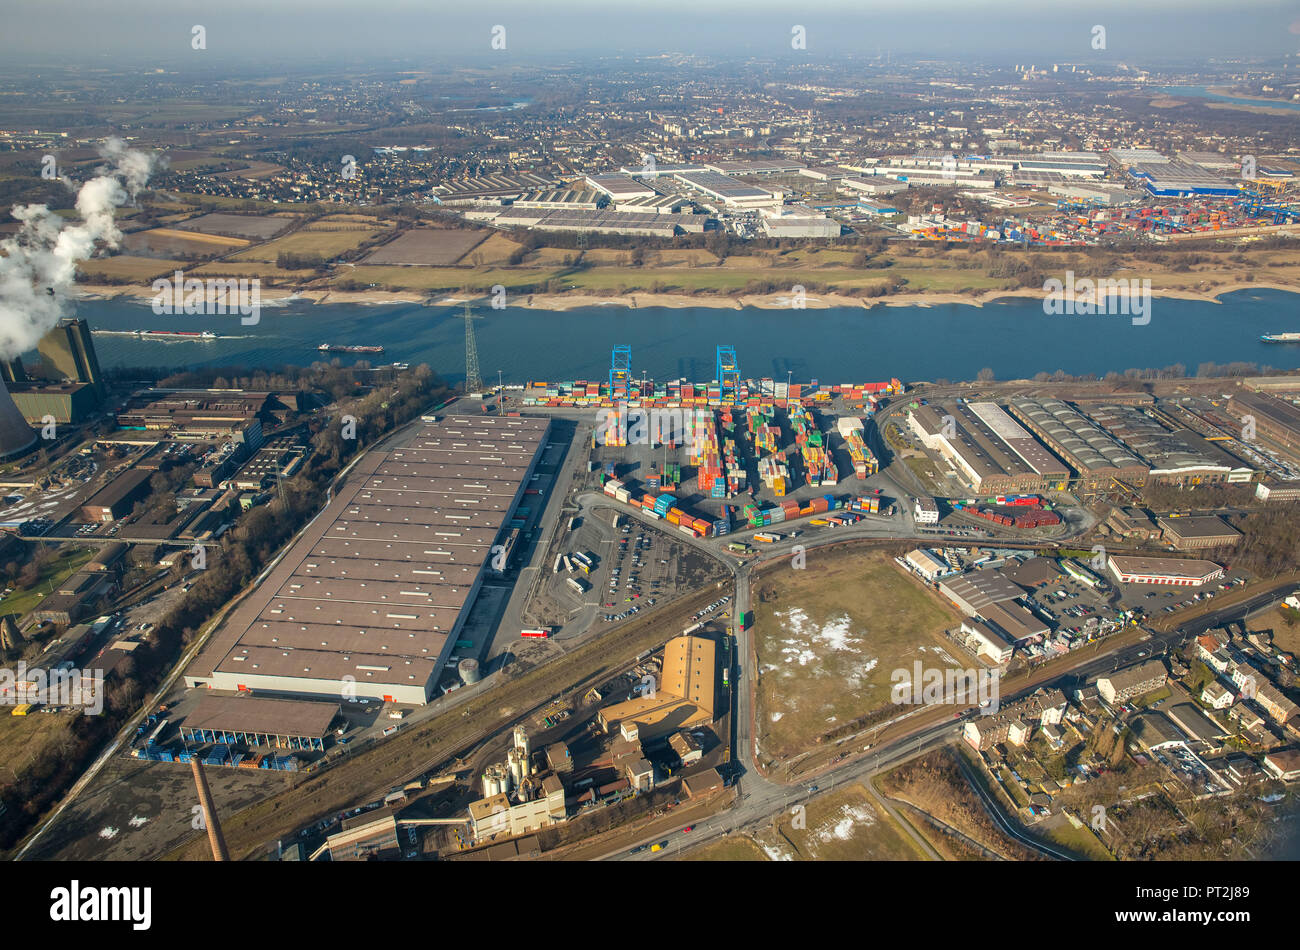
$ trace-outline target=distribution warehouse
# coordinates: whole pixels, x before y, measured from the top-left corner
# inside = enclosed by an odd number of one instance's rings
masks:
[[[406,446],[365,455],[325,511],[296,542],[269,577],[230,614],[186,672],[186,685],[228,690],[267,690],[292,694],[369,698],[418,705],[430,700],[490,563],[493,546],[506,534],[544,446],[550,421],[532,418],[451,416],[420,428]]]

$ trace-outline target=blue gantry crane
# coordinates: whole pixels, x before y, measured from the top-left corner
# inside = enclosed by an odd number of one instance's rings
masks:
[[[740,373],[734,347],[729,345],[718,345],[716,351],[717,360],[716,371],[716,377],[719,383],[721,394],[721,402],[725,405],[735,405],[739,394],[740,380]]]
[[[622,344],[613,346],[612,352],[609,382],[611,398],[626,397],[630,376],[631,364],[630,345]]]

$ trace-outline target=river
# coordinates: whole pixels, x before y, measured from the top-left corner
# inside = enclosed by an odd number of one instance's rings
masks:
[[[1280,369],[1300,369],[1300,344],[1262,344],[1258,338],[1265,332],[1300,331],[1300,295],[1260,289],[1227,294],[1220,303],[1155,297],[1148,325],[1134,326],[1129,316],[1047,316],[1039,300],[1012,299],[979,307],[959,305],[800,310],[588,307],[565,312],[511,308],[499,312],[479,307],[475,328],[481,374],[490,383],[501,370],[505,382],[607,378],[612,345],[630,344],[634,375],[700,381],[715,378],[715,346],[734,345],[744,378],[768,377],[832,383],[900,378],[905,380],[972,379],[986,366],[1003,380],[1062,370],[1075,376],[1183,363],[1190,374],[1203,362],[1247,361]],[[123,335],[96,334],[96,350],[102,367],[302,366],[323,357],[315,349],[321,343],[383,345],[383,356],[334,355],[343,362],[426,362],[449,382],[464,380],[464,324],[460,307],[289,303],[263,307],[258,324],[241,327],[239,316],[157,316],[146,303],[123,300],[86,300],[77,304],[77,315],[100,330],[162,329],[213,330],[227,339],[162,343]]]

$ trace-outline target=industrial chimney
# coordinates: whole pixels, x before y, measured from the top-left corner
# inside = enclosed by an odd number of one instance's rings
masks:
[[[208,835],[214,861],[224,862],[229,860],[227,848],[210,792],[199,758],[196,756],[191,759],[192,770],[204,822]]]
[[[2,378],[0,378],[0,459],[10,458],[26,452],[37,442],[38,435],[28,424],[6,387]]]

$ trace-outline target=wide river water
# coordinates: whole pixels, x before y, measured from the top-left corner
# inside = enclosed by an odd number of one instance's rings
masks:
[[[972,379],[989,366],[999,379],[1026,378],[1042,371],[1077,375],[1184,364],[1190,374],[1203,362],[1247,361],[1280,369],[1300,368],[1300,344],[1265,344],[1258,340],[1263,332],[1300,331],[1300,295],[1262,289],[1225,295],[1220,303],[1154,298],[1148,325],[1134,326],[1129,316],[1047,316],[1039,300],[1013,299],[980,307],[960,305],[792,310],[589,307],[563,312],[511,308],[500,312],[478,307],[475,328],[481,374],[489,382],[501,371],[506,382],[607,378],[612,345],[630,344],[635,377],[713,379],[717,344],[734,345],[743,376],[832,383],[899,378],[906,380]],[[464,323],[460,307],[289,303],[263,307],[258,325],[241,327],[239,316],[157,316],[147,303],[88,299],[77,304],[77,314],[98,330],[168,329],[211,330],[228,339],[163,343],[124,335],[96,334],[96,349],[103,368],[235,366],[272,368],[288,364],[304,365],[324,357],[315,350],[320,343],[383,345],[382,357],[331,356],[344,362],[426,362],[449,382],[464,380]]]

